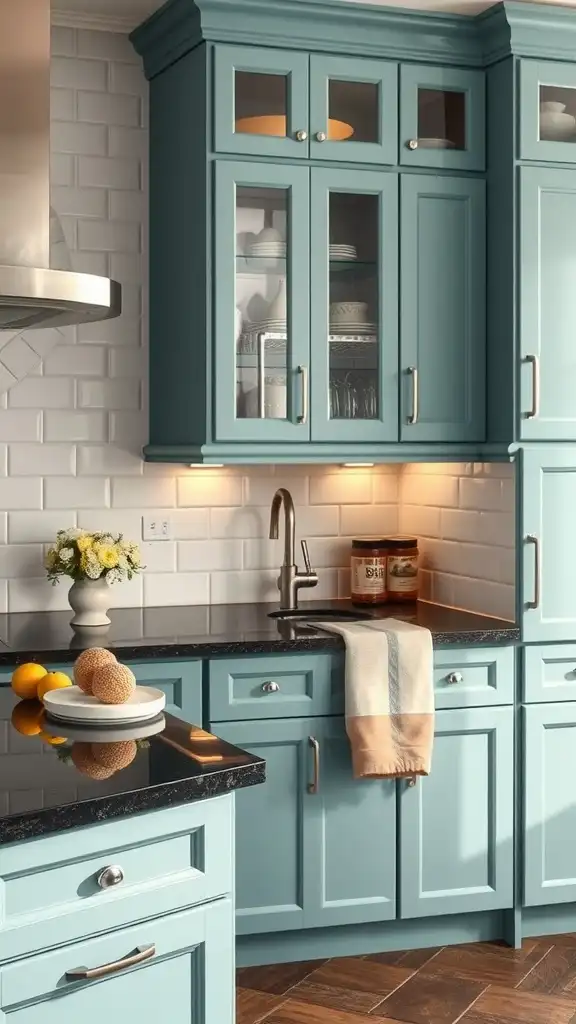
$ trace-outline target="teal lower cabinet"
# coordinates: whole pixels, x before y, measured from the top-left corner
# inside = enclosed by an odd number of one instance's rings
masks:
[[[411,785],[400,780],[399,844],[400,880],[399,906],[402,919],[508,908],[514,905],[513,874],[514,710],[511,706],[440,711],[437,715],[431,775]]]
[[[361,782],[353,780],[349,745],[342,717],[321,717],[301,719],[268,720],[214,725],[223,738],[267,759],[267,779],[264,785],[236,793],[236,881],[237,933],[241,935],[393,919],[396,915],[395,895],[396,807],[395,782],[377,780]]]
[[[234,989],[233,912],[231,899],[218,901],[162,917],[0,967],[0,1020],[20,1024],[96,1024],[106,1020],[115,1022],[128,1013],[143,1023],[165,1019],[168,1010],[172,1024],[231,1024],[234,1020]]]
[[[523,708],[524,741],[524,906],[531,907],[576,901],[576,702],[571,703],[541,704]]]

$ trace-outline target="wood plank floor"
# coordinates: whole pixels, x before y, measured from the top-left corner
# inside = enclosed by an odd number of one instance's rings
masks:
[[[420,950],[240,969],[237,975],[238,1024],[374,1024],[545,1024],[576,1024],[576,934],[526,939],[521,950],[512,950],[499,943],[481,943],[436,949]]]

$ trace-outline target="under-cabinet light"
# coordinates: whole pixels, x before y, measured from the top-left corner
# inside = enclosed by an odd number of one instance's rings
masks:
[[[340,465],[345,468],[370,468],[376,465],[372,462],[347,462]]]

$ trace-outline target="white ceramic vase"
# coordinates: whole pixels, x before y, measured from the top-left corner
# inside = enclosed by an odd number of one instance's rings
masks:
[[[102,577],[96,580],[74,580],[68,594],[69,602],[74,614],[70,625],[80,627],[90,627],[109,626],[111,621],[107,614],[109,606],[109,586],[105,578]]]

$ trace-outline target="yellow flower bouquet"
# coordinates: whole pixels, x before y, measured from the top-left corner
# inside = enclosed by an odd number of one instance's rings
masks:
[[[109,533],[98,532],[90,533],[77,528],[58,531],[55,544],[47,551],[45,563],[48,578],[55,585],[61,576],[69,576],[75,581],[104,579],[109,584],[130,580],[142,567],[139,547],[137,543],[127,540],[120,534],[115,536]]]

